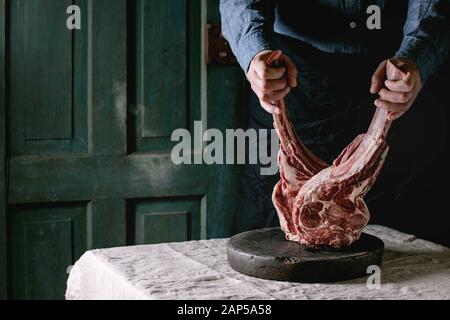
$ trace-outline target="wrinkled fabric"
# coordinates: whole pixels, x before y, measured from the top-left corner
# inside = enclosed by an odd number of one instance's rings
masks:
[[[268,299],[287,300],[371,299],[450,299],[450,249],[382,226],[368,226],[364,231],[382,239],[386,245],[381,273],[381,289],[368,289],[367,284],[368,277],[335,283],[311,284],[271,281],[247,276],[234,271],[227,262],[226,251],[227,239],[208,240],[95,250],[86,252],[76,263],[69,276],[66,294],[66,300],[126,299],[181,300],[264,300]]]
[[[444,60],[450,47],[450,0],[379,0],[375,1],[355,0],[344,1],[326,0],[303,1],[293,0],[221,0],[220,7],[222,19],[223,33],[229,42],[243,70],[247,71],[251,60],[259,52],[266,49],[277,49],[274,40],[274,33],[290,37],[307,43],[324,52],[346,54],[366,54],[377,50],[381,42],[386,51],[386,58],[396,55],[409,58],[418,66],[424,83]],[[369,5],[378,5],[381,9],[381,30],[369,30],[366,25],[369,15],[367,9]]]

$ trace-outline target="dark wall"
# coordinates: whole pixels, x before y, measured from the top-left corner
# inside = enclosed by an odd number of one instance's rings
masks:
[[[449,143],[450,105],[450,56],[434,75],[427,83],[412,109],[402,118],[396,122],[390,134],[389,142],[391,149],[385,165],[377,183],[366,198],[372,214],[371,222],[388,226],[407,232],[412,233],[420,237],[450,246],[450,211],[447,206],[447,201],[450,197],[448,183],[450,176],[448,165],[450,162]]]

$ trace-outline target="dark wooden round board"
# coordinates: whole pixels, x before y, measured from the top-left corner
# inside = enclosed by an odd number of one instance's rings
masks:
[[[228,262],[234,270],[247,275],[271,280],[312,283],[334,282],[352,279],[368,275],[367,268],[372,265],[381,266],[384,247],[383,241],[376,237],[363,233],[358,241],[348,247],[337,250],[329,249],[314,249],[286,240],[284,234],[280,228],[268,228],[241,233],[231,238],[228,243],[227,250]]]

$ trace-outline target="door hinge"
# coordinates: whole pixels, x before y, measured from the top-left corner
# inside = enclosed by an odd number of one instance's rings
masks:
[[[206,58],[207,64],[228,65],[234,65],[238,63],[227,41],[223,36],[221,30],[221,24],[217,23],[213,24],[206,24]]]

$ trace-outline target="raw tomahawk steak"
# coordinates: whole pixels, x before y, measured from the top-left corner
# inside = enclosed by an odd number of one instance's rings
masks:
[[[340,248],[349,245],[358,240],[363,229],[369,221],[370,215],[368,208],[363,199],[374,183],[382,167],[388,151],[388,147],[385,141],[391,123],[387,118],[388,112],[378,107],[367,133],[359,135],[341,154],[330,166],[308,150],[298,137],[290,120],[284,100],[278,102],[281,113],[274,116],[274,126],[280,139],[280,151],[278,157],[281,178],[275,187],[272,198],[279,217],[281,228],[285,233],[288,240],[297,242],[312,247],[325,247]],[[394,80],[402,79],[406,75],[388,61],[386,68],[388,79]],[[282,53],[277,51],[266,61],[270,65],[276,63]]]

